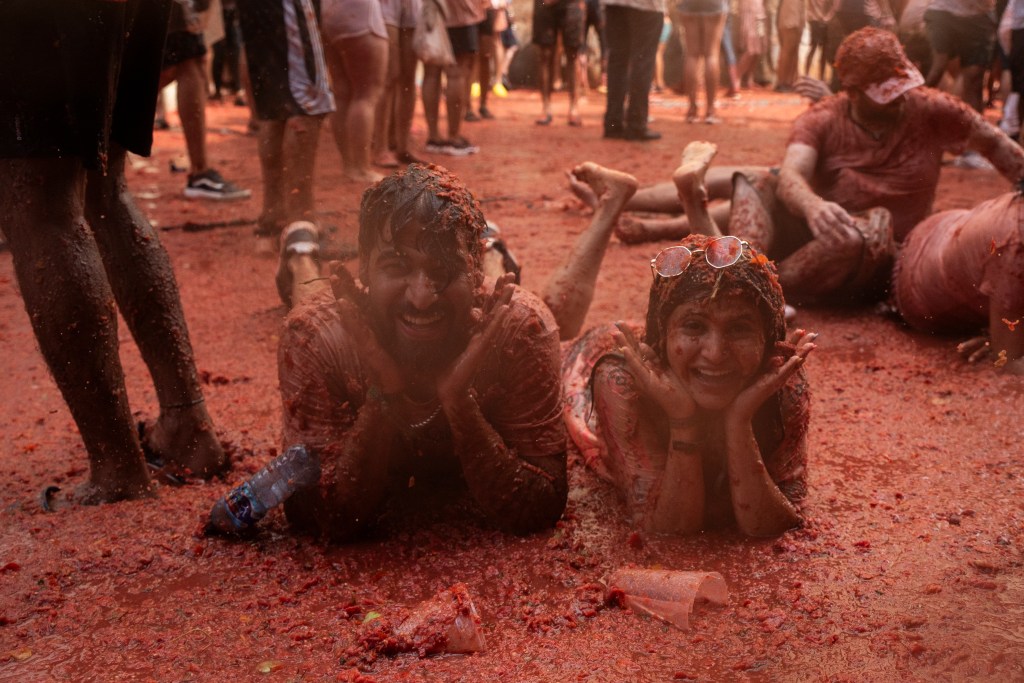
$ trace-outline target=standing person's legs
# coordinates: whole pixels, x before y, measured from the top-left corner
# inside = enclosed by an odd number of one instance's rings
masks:
[[[178,111],[186,143],[190,165],[189,176],[202,174],[208,167],[206,151],[206,125],[205,110],[207,102],[207,84],[205,72],[205,57],[195,57],[187,60],[173,67],[173,80],[177,80],[177,93]],[[164,82],[165,75],[161,80],[161,85],[167,85],[170,81]]]
[[[932,57],[931,66],[925,80],[925,84],[929,87],[937,87],[945,72],[952,53],[954,37],[951,32],[952,16],[947,12],[929,9],[925,11],[924,18],[927,35],[932,48]]]
[[[276,255],[278,251],[277,241],[286,219],[283,159],[283,144],[285,120],[260,120],[258,124],[258,142],[257,149],[263,187],[263,203],[256,230],[257,243],[256,252],[263,255]]]
[[[416,106],[416,75],[418,59],[412,45],[414,28],[400,28],[399,33],[399,74],[396,88],[395,107],[393,114],[394,123],[392,128],[394,136],[394,148],[399,163],[412,163],[418,160],[409,153],[409,139]]]
[[[705,74],[706,115],[705,122],[710,124],[718,121],[715,116],[717,92],[720,76],[720,56],[722,39],[727,15],[724,13],[703,18],[705,24],[704,35],[707,41],[705,59]]]
[[[684,14],[679,17],[683,30],[685,43],[688,53],[683,63],[684,71],[684,84],[689,104],[686,120],[688,124],[697,122],[699,116],[697,99],[698,83],[698,68],[704,57],[702,27],[701,17],[693,14]]]
[[[802,28],[781,28],[777,30],[779,42],[779,53],[776,76],[776,89],[784,91],[791,89],[795,82],[798,74],[799,50],[800,42],[803,32]]]
[[[465,84],[471,77],[472,72],[476,57],[476,52],[456,53],[456,64],[445,71],[447,80],[446,93],[446,108],[449,138],[450,142],[456,142],[461,140],[460,132],[461,126],[468,104],[467,100],[468,94]]]
[[[542,0],[535,0],[533,6],[532,41],[538,48],[539,83],[542,105],[542,117],[536,120],[537,125],[548,125],[551,121],[551,95],[557,71],[557,53],[556,48],[557,36],[561,20],[564,16],[564,7],[569,0],[558,0],[549,3]]]
[[[286,224],[306,220],[315,222],[314,173],[316,155],[322,121],[325,115],[312,115],[308,116],[294,116],[284,122],[282,138],[282,186]]]
[[[382,91],[387,69],[388,41],[374,34],[366,34],[357,37],[340,39],[332,42],[325,51],[336,88],[336,110],[332,119],[335,138],[341,152],[345,175],[352,180],[373,182],[383,177],[370,169],[370,151],[374,129],[374,112]]]
[[[661,135],[647,129],[649,94],[653,78],[658,39],[662,25],[662,12],[639,10],[627,8],[631,14],[629,21],[630,41],[633,51],[630,63],[627,94],[628,102],[625,119],[625,125],[629,135],[633,139],[641,140],[656,139]]]
[[[442,145],[444,141],[439,132],[439,112],[441,93],[441,82],[443,67],[424,63],[424,70],[422,86],[422,98],[425,118],[428,130],[428,138],[427,143],[428,151],[436,151],[429,148]]]
[[[607,86],[606,109],[604,117],[604,137],[625,139],[627,133],[624,123],[625,102],[629,81],[631,50],[630,9],[622,6],[614,5],[605,5],[606,36],[608,48]]]
[[[337,150],[341,159],[343,169],[347,169],[351,161],[351,155],[347,125],[348,113],[353,95],[353,90],[344,62],[340,46],[341,40],[325,46],[325,57],[331,77],[332,87],[335,97],[335,111],[329,115],[329,122]]]
[[[389,147],[389,142],[395,122],[395,115],[400,65],[399,50],[399,28],[388,23],[388,50],[386,74],[383,90],[375,108],[373,134],[371,149],[372,160],[375,165],[386,168],[393,168],[397,166],[397,162]]]
[[[80,492],[82,502],[95,503],[137,498],[150,493],[149,477],[128,401],[118,352],[117,315],[97,245],[84,219],[84,169],[78,158],[57,159],[0,159],[0,225],[10,248],[21,293],[41,351],[79,429],[90,463],[90,483]]]
[[[495,15],[494,11],[489,11],[487,20],[489,29],[485,32],[481,29],[479,51],[477,57],[477,79],[480,87],[479,110],[481,118],[493,118],[487,104],[493,82],[493,78],[497,48],[498,38],[493,29],[494,25]],[[468,108],[472,109],[471,102]]]
[[[168,464],[197,475],[208,476],[221,471],[227,463],[204,403],[188,332],[171,264],[155,230],[136,205],[128,189],[124,174],[126,151],[116,145],[110,156],[107,172],[89,171],[86,189],[85,214],[92,229],[117,304],[151,374],[160,405],[160,416],[153,428],[147,431],[147,446]]]
[[[562,25],[562,42],[566,63],[570,68],[566,69],[566,87],[569,99],[568,121],[571,126],[581,126],[582,122],[578,114],[577,104],[579,91],[577,79],[578,71],[575,67],[578,61],[578,55],[581,50],[585,50],[584,41],[587,17],[586,12],[586,6],[584,0],[571,0],[565,9]]]
[[[554,45],[544,45],[539,47],[539,81],[542,104],[542,117],[536,120],[537,125],[548,125],[552,120],[551,107],[551,98],[554,76],[557,70],[556,58],[557,54]]]

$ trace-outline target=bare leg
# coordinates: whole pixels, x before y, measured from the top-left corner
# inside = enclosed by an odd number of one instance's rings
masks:
[[[560,336],[563,340],[575,337],[580,331],[592,300],[598,272],[614,227],[625,204],[636,190],[638,183],[633,176],[602,167],[592,162],[585,162],[574,169],[573,173],[580,179],[590,185],[600,202],[588,228],[580,236],[567,260],[552,276],[545,289],[543,299],[554,315],[560,329]]]
[[[298,220],[313,220],[315,216],[315,205],[313,176],[320,129],[323,115],[316,116],[298,116],[290,118],[285,122],[282,143],[282,183],[284,200],[285,222],[289,223]]]
[[[170,261],[153,228],[138,208],[128,190],[124,174],[125,150],[117,149],[111,155],[107,173],[89,172],[87,181],[86,210],[118,306],[150,371],[161,408],[159,420],[148,434],[147,445],[166,462],[177,469],[202,476],[210,476],[223,470],[227,462],[206,409],[193,358],[193,352]]]
[[[471,53],[456,54],[456,64],[445,71],[447,80],[446,91],[446,108],[448,127],[448,138],[454,141],[460,139],[460,131],[464,116],[468,106],[468,88],[466,84],[471,78],[476,55]]]
[[[553,46],[541,46],[539,52],[539,65],[540,69],[539,80],[542,102],[542,117],[536,122],[545,124],[549,123],[551,118],[551,101],[552,85],[556,70],[555,57],[556,59],[556,52]]]
[[[397,161],[389,148],[389,138],[395,122],[395,113],[400,65],[400,57],[399,30],[397,26],[387,25],[388,37],[388,51],[386,75],[384,88],[375,109],[373,135],[371,146],[371,156],[375,165],[387,168],[393,168],[397,166]]]
[[[346,98],[344,110],[340,108],[332,119],[335,136],[340,148],[344,148],[343,159],[344,174],[350,179],[365,182],[375,182],[383,177],[370,168],[370,150],[374,129],[374,112],[382,91],[386,75],[388,52],[388,41],[371,33],[361,36],[333,41],[326,52],[335,84],[344,81]]]
[[[673,174],[673,182],[677,189],[679,199],[689,220],[691,232],[720,237],[721,231],[713,221],[708,211],[708,193],[704,181],[705,175],[712,160],[717,152],[717,146],[709,142],[695,141],[688,144],[683,153],[681,164]]]
[[[82,502],[93,503],[139,498],[150,493],[150,482],[128,401],[118,351],[117,319],[112,295],[95,241],[84,220],[84,171],[78,159],[0,160],[0,223],[13,256],[15,271],[26,308],[41,351],[79,429],[90,461],[90,479],[81,496]]]
[[[257,254],[265,256],[276,256],[278,251],[277,239],[285,223],[286,210],[285,206],[283,141],[286,121],[276,120],[274,121],[259,121],[258,134],[258,154],[261,170],[263,189],[263,205],[258,221],[256,247]]]
[[[178,104],[178,111],[184,134],[190,162],[190,175],[196,175],[207,170],[208,164],[206,153],[206,123],[205,112],[207,97],[207,83],[205,73],[205,58],[201,57],[185,61],[174,68],[177,82]]]
[[[425,117],[428,129],[428,142],[439,142],[444,139],[440,137],[439,128],[439,112],[441,92],[441,80],[443,67],[425,64],[422,88],[422,98]]]
[[[712,17],[705,17],[705,32],[704,37],[707,42],[705,46],[706,52],[704,56],[705,64],[704,80],[706,100],[706,122],[713,123],[716,109],[716,98],[720,75],[720,58],[721,44],[727,15],[723,13]]]
[[[861,261],[864,250],[863,241],[855,238],[827,242],[815,239],[800,248],[778,264],[779,280],[790,303],[813,302],[821,299],[822,295],[834,293],[851,278]]]
[[[409,138],[415,111],[417,90],[415,81],[418,59],[412,48],[413,29],[402,28],[399,32],[399,53],[400,65],[396,96],[393,131],[394,135],[394,148],[399,161],[406,162],[409,158]]]
[[[581,121],[578,114],[577,70],[574,68],[566,69],[566,87],[568,91],[569,103],[568,120],[571,125],[579,125]],[[577,50],[564,49],[565,55],[566,63],[571,65],[576,63],[577,56]]]

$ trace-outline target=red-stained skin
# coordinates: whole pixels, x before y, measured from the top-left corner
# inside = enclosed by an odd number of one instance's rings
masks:
[[[748,300],[733,296],[716,299],[707,303],[687,302],[674,309],[666,324],[666,347],[669,366],[701,409],[711,411],[723,411],[748,384],[761,367],[765,351],[764,325],[760,311]]]
[[[555,530],[522,539],[481,527],[476,515],[446,491],[422,492],[426,507],[394,511],[376,540],[340,547],[324,546],[289,531],[280,512],[271,513],[256,538],[233,541],[192,536],[216,498],[248,477],[277,453],[282,409],[277,388],[276,340],[284,313],[272,284],[276,263],[253,255],[251,229],[246,226],[200,232],[162,231],[180,286],[199,369],[229,381],[203,385],[212,417],[234,465],[224,482],[160,488],[156,500],[69,509],[62,496],[86,477],[86,459],[69,415],[38,354],[13,278],[9,253],[0,259],[0,680],[205,680],[488,681],[786,681],[1018,680],[1024,664],[1019,635],[1024,616],[1020,561],[1024,526],[1020,412],[1024,381],[960,363],[952,347],[961,339],[910,332],[868,310],[801,309],[799,325],[822,332],[808,373],[813,393],[806,529],[756,541],[729,530],[669,539],[635,532],[611,490],[572,460],[568,509]],[[464,177],[525,266],[524,285],[537,292],[589,218],[562,185],[561,172],[586,158],[637,173],[644,183],[667,179],[694,130],[678,124],[680,98],[664,95],[670,107],[651,101],[663,140],[646,146],[597,139],[603,107],[598,97],[580,107],[587,127],[534,127],[535,94],[514,91],[494,104],[503,120],[472,129],[482,157],[448,162]],[[481,617],[489,649],[481,655],[379,658],[360,672],[341,660],[359,641],[366,615],[409,609],[457,582],[466,583]],[[626,565],[721,572],[730,588],[729,605],[695,610],[688,633],[604,605],[600,579]],[[726,123],[703,132],[718,144],[721,163],[774,164],[780,159],[789,124],[805,105],[764,90],[719,111]],[[166,173],[167,161],[184,150],[180,132],[157,132],[156,157],[128,170],[131,188],[148,196],[139,203],[162,226],[256,217],[259,202],[199,203],[181,200],[181,176]],[[654,245],[623,245],[612,241],[587,324],[638,317],[646,303]],[[342,181],[338,158],[328,144],[318,158],[317,193],[332,252],[354,251],[355,210],[363,187]],[[233,181],[258,189],[260,179],[245,109],[209,107],[209,151]],[[935,208],[967,206],[1007,190],[997,177],[977,183],[977,172],[945,167]],[[156,415],[150,381],[127,332],[121,332],[127,387],[140,418]],[[37,494],[58,484],[57,513],[42,513]]]

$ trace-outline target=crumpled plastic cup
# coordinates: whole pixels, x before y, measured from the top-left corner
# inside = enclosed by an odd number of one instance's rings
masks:
[[[636,613],[651,616],[671,624],[683,630],[690,630],[690,619],[696,603],[726,604],[728,600],[728,589],[724,579],[718,572],[685,571],[635,568],[624,568],[613,573],[606,580],[606,601],[626,607]]]

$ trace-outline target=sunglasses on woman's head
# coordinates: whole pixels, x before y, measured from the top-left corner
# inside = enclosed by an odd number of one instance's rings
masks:
[[[692,250],[680,245],[669,247],[663,250],[650,262],[652,271],[655,275],[668,278],[678,276],[687,268],[694,258],[703,255],[708,264],[713,268],[720,269],[733,265],[739,261],[745,248],[749,248],[749,244],[735,236],[726,236],[712,240],[705,249]]]

